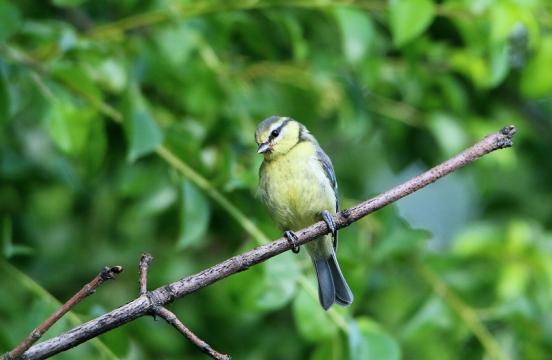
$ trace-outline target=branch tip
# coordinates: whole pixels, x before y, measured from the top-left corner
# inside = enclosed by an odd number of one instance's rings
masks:
[[[516,134],[517,130],[515,126],[514,125],[510,125],[505,127],[500,130],[501,134],[502,134],[510,138],[511,138]]]
[[[144,253],[141,255],[140,262],[140,266],[143,266],[148,267],[151,263],[153,259],[153,256],[149,253]]]
[[[505,127],[500,130],[500,134],[505,136],[498,139],[496,145],[498,149],[508,148],[513,146],[513,142],[512,140],[514,135],[516,134],[517,130],[514,125],[510,125]]]
[[[45,320],[36,328],[16,347],[11,351],[3,356],[3,360],[18,359],[37,341],[58,321],[68,312],[84,299],[92,294],[106,281],[115,278],[115,276],[123,271],[123,266],[115,266],[111,267],[105,266],[91,281],[87,283],[66,302],[59,307],[52,315]]]
[[[107,280],[114,279],[116,275],[121,274],[119,273],[123,272],[123,267],[121,266],[115,266],[111,267],[105,266],[99,275],[101,281],[105,281]]]

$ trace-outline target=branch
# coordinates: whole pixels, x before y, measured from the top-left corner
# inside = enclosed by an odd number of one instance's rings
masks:
[[[221,354],[216,351],[208,344],[202,340],[198,337],[183,324],[177,317],[177,316],[166,308],[161,306],[156,310],[156,314],[164,319],[175,328],[202,351],[214,359],[219,360],[231,360],[230,356],[225,354]]]
[[[233,274],[247,269],[266,260],[290,249],[291,245],[285,238],[281,238],[263,245],[213,266],[194,275],[189,276],[142,295],[134,300],[114,310],[75,328],[61,335],[33,346],[23,355],[21,359],[43,359],[76,346],[88,340],[142,316],[152,313],[157,305],[164,305]],[[414,178],[356,206],[342,211],[335,215],[335,222],[338,229],[346,227],[367,215],[412,193],[491,152],[512,146],[512,138],[516,132],[515,126],[508,126],[497,132],[490,135],[461,153]],[[321,221],[306,228],[296,232],[298,245],[302,245],[322,235],[329,233],[326,223]],[[150,299],[155,299],[155,305]]]
[[[30,348],[32,344],[33,344],[42,337],[44,333],[60,319],[64,315],[85,298],[94,293],[96,289],[102,285],[106,281],[114,278],[115,276],[124,270],[121,266],[108,267],[106,266],[95,278],[85,285],[45,321],[36,328],[16,347],[10,352],[4,355],[3,360],[15,360],[20,358],[22,354]]]
[[[148,253],[143,253],[140,260],[139,265],[139,293],[142,297],[142,295],[146,295],[147,291],[147,276],[149,268],[149,266],[151,263],[153,259],[152,255]]]
[[[202,340],[184,325],[177,317],[174,313],[159,304],[157,299],[152,294],[147,292],[147,278],[149,266],[154,258],[148,253],[143,253],[139,263],[139,280],[140,296],[144,295],[148,297],[153,306],[152,310],[152,314],[155,318],[156,315],[162,318],[175,328],[204,353],[217,360],[230,360],[230,356],[217,352],[208,344]]]

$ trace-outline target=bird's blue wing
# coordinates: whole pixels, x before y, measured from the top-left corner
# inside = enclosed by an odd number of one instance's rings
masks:
[[[327,178],[328,178],[331,184],[334,191],[336,201],[335,208],[335,212],[339,211],[338,188],[337,182],[334,169],[332,163],[330,159],[324,151],[320,147],[316,153],[317,158],[321,165]],[[337,249],[337,233],[336,236],[333,240],[334,249]]]
[[[336,178],[334,170],[330,159],[325,153],[322,149],[318,149],[316,154],[317,158],[321,165],[327,178],[328,178],[332,186],[336,199],[336,206],[335,210],[337,211],[339,210],[338,197],[338,187]]]

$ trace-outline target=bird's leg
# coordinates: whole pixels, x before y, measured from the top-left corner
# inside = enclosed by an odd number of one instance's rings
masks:
[[[298,239],[297,235],[292,231],[290,230],[288,230],[284,232],[284,236],[292,246],[291,250],[292,250],[293,253],[298,254],[300,250],[300,248],[301,247],[297,246],[296,242]]]
[[[321,214],[323,220],[327,225],[331,232],[333,238],[335,239],[337,234],[337,228],[334,219],[330,213],[326,210],[323,210]]]

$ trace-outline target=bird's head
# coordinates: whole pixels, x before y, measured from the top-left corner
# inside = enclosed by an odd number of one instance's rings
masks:
[[[304,126],[295,120],[289,117],[272,116],[262,121],[257,127],[255,135],[255,138],[258,145],[258,153],[263,154],[266,159],[271,159],[281,155],[285,154],[299,142],[303,131],[305,131]]]

